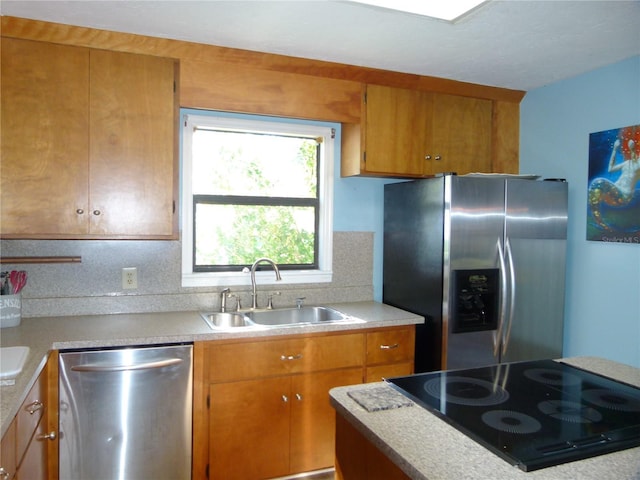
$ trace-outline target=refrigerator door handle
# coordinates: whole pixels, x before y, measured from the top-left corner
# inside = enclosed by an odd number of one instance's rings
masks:
[[[498,326],[497,330],[493,333],[493,353],[494,357],[498,357],[501,348],[501,344],[506,315],[506,310],[507,304],[506,300],[508,292],[507,283],[507,276],[505,255],[502,246],[500,237],[497,242],[497,247],[498,259],[500,270],[500,300]]]
[[[514,317],[516,290],[516,284],[515,280],[516,276],[510,240],[507,237],[505,244],[505,252],[509,267],[509,309],[508,322],[502,341],[502,355],[506,353],[508,346]]]

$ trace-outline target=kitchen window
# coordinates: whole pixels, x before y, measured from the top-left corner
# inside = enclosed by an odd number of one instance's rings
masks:
[[[248,274],[242,271],[260,257],[267,257],[276,262],[281,270],[284,283],[314,283],[331,281],[333,172],[336,138],[339,128],[338,124],[216,112],[184,111],[182,117],[182,286],[248,285]],[[271,283],[275,278],[271,271],[257,272],[261,283]]]

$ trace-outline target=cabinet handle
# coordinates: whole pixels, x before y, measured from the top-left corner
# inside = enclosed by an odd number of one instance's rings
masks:
[[[303,398],[301,394],[297,393],[296,392],[295,396],[298,401],[302,401]]]
[[[7,480],[12,477],[11,476],[9,472],[2,467],[0,467],[0,479],[3,480]]]
[[[93,211],[93,215],[97,216],[101,215],[101,211],[96,209],[96,210]]]
[[[433,157],[434,160],[438,161],[442,159],[441,155],[435,155],[437,156]],[[432,156],[429,154],[428,153],[425,157],[425,160],[431,160],[432,158]]]
[[[25,408],[27,412],[31,415],[40,410],[44,407],[44,405],[41,401],[37,400],[32,403],[26,406]]]
[[[397,343],[390,345],[381,345],[378,347],[382,350],[388,350],[398,348],[400,345]]]
[[[289,399],[288,398],[286,395],[282,395],[282,401],[285,403],[287,403]]]
[[[295,355],[281,355],[280,359],[283,361],[289,361],[302,359],[303,355],[302,354],[299,354]]]
[[[48,432],[50,433],[40,435],[36,438],[39,440],[49,440],[53,441],[56,440],[57,436],[56,432],[54,431]]]
[[[80,215],[84,214],[84,209],[80,208],[78,208],[77,210],[76,208],[76,212],[79,216]]]

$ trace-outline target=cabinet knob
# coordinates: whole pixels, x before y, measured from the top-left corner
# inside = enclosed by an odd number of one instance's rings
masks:
[[[31,415],[40,410],[44,407],[44,405],[41,401],[37,400],[30,404],[25,407],[26,411]]]
[[[57,436],[57,433],[54,431],[48,432],[50,433],[40,435],[36,438],[39,440],[49,440],[53,441],[56,440]]]
[[[426,155],[425,158],[425,160],[431,160],[432,156],[431,158],[431,155]]]
[[[76,208],[76,212],[79,216],[80,215],[84,214],[84,209],[78,208],[77,210]]]
[[[298,401],[302,401],[303,398],[301,394],[297,393],[296,392],[295,396]]]
[[[436,155],[435,158],[436,162],[437,161],[441,160],[442,157],[440,155]]]
[[[429,154],[428,153],[425,157],[425,160],[431,160],[432,158],[437,161],[441,160],[442,159],[441,155],[437,155],[434,157],[433,157]]]
[[[93,215],[97,216],[101,215],[101,211],[96,209],[96,210],[93,211]]]
[[[280,359],[283,361],[290,361],[302,359],[303,355],[301,354],[298,354],[294,355],[281,355]]]
[[[285,403],[287,403],[289,399],[288,398],[286,395],[282,395],[282,401]]]
[[[12,477],[11,476],[10,472],[9,472],[2,467],[0,467],[0,480],[8,480]]]

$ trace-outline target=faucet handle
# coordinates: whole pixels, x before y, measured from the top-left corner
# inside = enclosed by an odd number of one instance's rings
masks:
[[[230,298],[235,298],[236,303],[235,310],[239,312],[242,308],[241,302],[241,298],[239,294],[237,294],[229,293],[228,296]]]
[[[278,296],[282,294],[281,293],[279,290],[268,295],[268,304],[266,308],[269,309],[273,309],[273,296],[278,295]]]
[[[305,297],[297,297],[296,300],[296,306],[298,309],[302,308],[304,301],[307,298]]]

